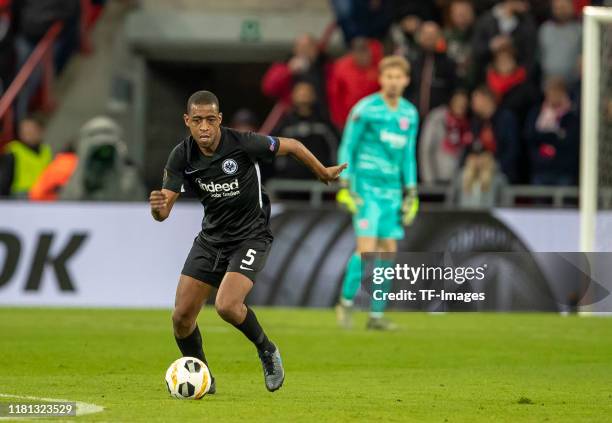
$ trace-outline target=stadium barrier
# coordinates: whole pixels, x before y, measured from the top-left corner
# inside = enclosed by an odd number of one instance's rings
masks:
[[[505,207],[524,206],[530,202],[534,205],[540,207],[547,205],[557,208],[571,205],[575,207],[578,203],[579,193],[578,187],[572,186],[545,186],[523,185],[509,185],[503,189],[500,206]],[[266,189],[273,198],[279,198],[286,194],[302,193],[308,195],[309,205],[317,208],[323,204],[325,194],[331,194],[337,192],[337,186],[326,186],[319,183],[307,180],[271,179],[266,184]],[[435,199],[439,202],[452,206],[451,201],[452,196],[448,185],[420,184],[418,189],[420,197],[425,197],[429,200]],[[612,209],[612,188],[602,188],[598,192],[602,209]]]

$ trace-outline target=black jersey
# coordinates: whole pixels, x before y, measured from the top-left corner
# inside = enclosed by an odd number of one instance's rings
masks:
[[[199,238],[206,242],[216,245],[254,238],[272,239],[269,223],[270,202],[261,184],[261,176],[258,161],[272,161],[279,147],[279,138],[248,132],[240,132],[229,128],[221,127],[221,139],[213,156],[208,157],[201,152],[194,139],[190,136],[181,141],[171,152],[164,170],[163,188],[179,193],[182,186],[186,185],[197,194],[205,210],[202,226]]]

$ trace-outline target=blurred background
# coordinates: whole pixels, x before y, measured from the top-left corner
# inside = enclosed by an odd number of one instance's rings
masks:
[[[171,149],[187,134],[182,119],[188,95],[203,88],[218,94],[226,126],[299,139],[327,165],[334,162],[348,112],[358,100],[377,91],[377,64],[386,54],[404,55],[412,64],[412,83],[403,95],[417,107],[421,118],[417,152],[421,211],[401,247],[401,251],[508,252],[580,251],[579,174],[582,78],[582,11],[585,6],[612,6],[610,1],[564,0],[239,0],[228,2],[201,0],[0,0],[0,304],[148,306],[171,306],[177,275],[201,222],[202,206],[187,192],[162,226],[151,219],[146,201],[150,190],[160,188],[163,167]],[[252,294],[253,304],[330,307],[337,300],[345,264],[355,245],[349,216],[335,208],[335,188],[318,184],[298,162],[281,158],[263,171],[266,188],[273,200],[275,246]],[[598,163],[598,211],[594,251],[612,251],[612,28],[602,28]],[[557,293],[566,299],[570,289]]]

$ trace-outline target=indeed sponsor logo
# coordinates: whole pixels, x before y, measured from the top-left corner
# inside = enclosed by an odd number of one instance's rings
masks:
[[[227,192],[233,191],[239,189],[239,183],[237,177],[235,180],[229,183],[216,183],[213,181],[206,183],[202,182],[199,178],[197,181],[202,190],[212,193]]]

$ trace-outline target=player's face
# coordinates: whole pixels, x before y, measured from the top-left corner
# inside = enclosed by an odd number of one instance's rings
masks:
[[[220,135],[220,127],[222,120],[222,113],[219,112],[216,105],[210,104],[192,104],[190,109],[189,114],[184,114],[184,120],[186,125],[189,129],[193,138],[201,149],[210,149],[216,147],[219,141]]]
[[[379,82],[382,92],[386,97],[395,98],[400,97],[409,83],[409,78],[403,70],[398,67],[390,67],[385,69],[384,69],[379,78]]]

